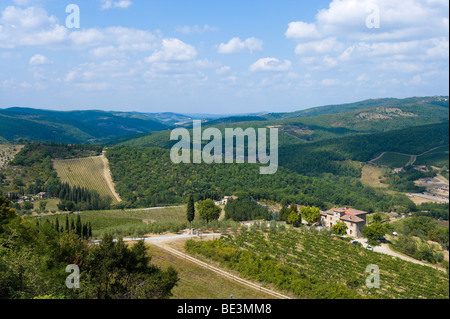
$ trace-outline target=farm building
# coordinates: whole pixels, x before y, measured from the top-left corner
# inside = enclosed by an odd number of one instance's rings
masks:
[[[49,198],[50,196],[50,194],[46,192],[41,192],[37,194],[36,195],[35,197],[42,199]]]
[[[342,208],[335,207],[325,212],[321,212],[321,221],[324,226],[331,228],[339,222],[344,222],[347,226],[347,235],[358,238],[362,237],[362,230],[366,223],[366,216],[368,212],[358,210],[345,207],[346,208]]]
[[[222,201],[222,205],[226,205],[228,201],[228,200],[232,199],[233,200],[238,200],[239,198],[235,196],[226,196],[222,199],[221,203]]]

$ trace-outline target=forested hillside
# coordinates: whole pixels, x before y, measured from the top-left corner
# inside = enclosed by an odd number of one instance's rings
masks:
[[[134,113],[95,111],[79,111],[63,112],[42,110],[25,108],[10,108],[8,109],[0,110],[0,136],[9,141],[17,141],[21,139],[26,139],[32,141],[48,141],[68,143],[93,143],[130,134],[162,130],[168,128],[168,126],[150,117],[143,114]]]
[[[449,136],[448,134],[449,126],[448,122],[439,124],[416,127],[382,133],[358,135],[345,137],[340,139],[332,139],[306,144],[285,146],[280,149],[280,165],[304,175],[317,176],[328,173],[338,175],[355,176],[360,176],[360,169],[349,161],[367,162],[383,152],[396,152],[414,155],[420,154],[433,148],[439,146],[444,146],[449,144]]]
[[[351,104],[321,107],[290,113],[282,113],[248,116],[237,116],[211,120],[202,124],[204,128],[211,126],[219,129],[224,133],[224,128],[265,128],[274,127],[279,129],[280,141],[280,146],[292,145],[353,135],[382,132],[445,122],[449,121],[449,106],[447,97],[432,97],[428,98],[390,99],[369,100]],[[174,143],[169,141],[170,132],[152,132],[151,134],[138,136],[131,136],[118,140],[116,144],[131,146],[156,147],[170,148]]]
[[[176,165],[171,162],[169,150],[153,148],[123,147],[110,148],[106,154],[109,160],[112,174],[116,189],[125,202],[143,207],[151,205],[155,206],[167,204],[182,203],[189,194],[196,194],[196,200],[208,198],[219,199],[223,196],[247,192],[256,199],[268,199],[280,202],[285,197],[291,198],[293,202],[324,208],[330,207],[335,204],[352,206],[372,211],[372,209],[387,210],[400,202],[406,205],[409,201],[406,197],[400,196],[387,195],[382,192],[363,186],[359,180],[351,177],[330,177],[326,179],[302,176],[293,171],[280,167],[277,173],[273,175],[259,175],[259,165],[249,164],[184,164]]]

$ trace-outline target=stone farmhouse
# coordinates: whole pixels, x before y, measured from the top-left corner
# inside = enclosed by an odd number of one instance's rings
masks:
[[[369,213],[367,212],[345,207],[346,208],[341,208],[335,207],[325,212],[321,212],[321,221],[324,226],[331,228],[339,222],[344,222],[347,226],[347,235],[357,238],[362,238],[362,230],[366,223],[366,215]]]

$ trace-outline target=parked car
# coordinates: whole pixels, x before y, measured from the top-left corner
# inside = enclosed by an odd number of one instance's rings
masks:
[[[357,245],[359,242],[355,240],[355,241],[352,242],[352,244]]]
[[[393,236],[396,236],[397,238],[398,234],[397,232],[393,232]]]
[[[370,245],[369,244],[366,248],[369,250],[373,251],[373,247]]]

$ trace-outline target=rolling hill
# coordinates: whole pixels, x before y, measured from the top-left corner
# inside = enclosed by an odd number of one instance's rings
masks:
[[[292,113],[283,113],[259,115],[237,116],[208,120],[201,125],[205,128],[211,126],[220,129],[224,134],[224,129],[240,127],[244,129],[249,127],[258,128],[274,127],[279,128],[279,139],[280,146],[295,145],[323,140],[339,138],[351,135],[386,132],[411,127],[417,127],[429,124],[444,123],[449,121],[449,106],[448,97],[426,97],[422,98],[392,99],[369,100],[351,104],[320,107]],[[170,141],[168,130],[161,132],[153,132],[136,136],[125,136],[117,141],[117,145],[170,148],[174,143]]]
[[[169,128],[169,126],[143,114],[135,113],[94,111],[71,111],[67,112],[42,110],[26,108],[11,108],[0,110],[0,137],[13,142],[23,139],[34,141],[48,141],[68,143],[99,143],[109,139],[131,134],[163,130]]]

